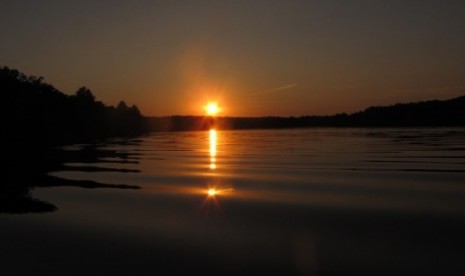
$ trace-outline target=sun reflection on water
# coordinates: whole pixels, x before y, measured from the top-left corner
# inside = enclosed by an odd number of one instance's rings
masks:
[[[224,183],[220,183],[219,175],[217,170],[218,168],[217,164],[218,158],[218,149],[217,151],[218,143],[218,138],[219,134],[217,130],[211,128],[209,131],[209,167],[208,165],[210,171],[209,176],[212,178],[207,182],[211,183],[203,190],[203,194],[206,196],[204,202],[205,206],[216,207],[214,208],[219,208],[218,197],[226,197],[232,194],[233,189],[224,185]]]
[[[220,197],[226,197],[232,193],[233,189],[231,188],[227,188],[216,186],[209,186],[208,188],[204,190],[205,197],[203,201],[202,208],[203,212],[210,215],[213,214],[219,214],[223,213],[222,208],[220,202]]]
[[[226,196],[232,192],[234,190],[231,188],[226,188],[212,187],[208,187],[205,192],[209,198],[210,197],[213,198],[219,196]]]
[[[215,170],[217,167],[216,163],[217,149],[217,131],[214,129],[210,129],[209,134],[209,150],[210,162],[209,167],[211,170]]]

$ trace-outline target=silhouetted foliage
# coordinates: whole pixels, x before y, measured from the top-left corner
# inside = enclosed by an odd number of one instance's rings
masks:
[[[128,110],[128,106],[127,105],[124,101],[120,101],[116,108],[116,109],[120,111],[124,111]]]
[[[86,102],[90,104],[95,102],[95,97],[91,91],[88,88],[84,87],[80,87],[76,92],[76,97],[79,101],[84,102]]]
[[[443,101],[435,100],[415,103],[397,104],[391,106],[371,107],[361,112],[355,113],[351,115],[348,121],[348,125],[361,126],[400,126],[404,127],[417,126],[465,126],[465,96]]]
[[[2,94],[1,120],[4,138],[8,140],[23,140],[45,142],[49,144],[91,141],[95,139],[116,136],[130,136],[140,134],[148,130],[145,125],[145,121],[136,105],[130,108],[122,101],[116,109],[105,105],[101,102],[96,100],[91,90],[85,87],[79,88],[74,95],[66,95],[55,88],[51,85],[44,82],[42,77],[27,76],[17,70],[6,67],[0,67],[0,90]]]

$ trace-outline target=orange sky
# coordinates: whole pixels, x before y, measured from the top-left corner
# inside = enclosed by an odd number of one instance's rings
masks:
[[[223,108],[221,116],[244,116],[328,114],[357,111],[371,105],[380,105],[429,99],[444,99],[465,94],[465,36],[464,1],[328,1],[97,1],[81,1],[74,3],[52,0],[41,2],[5,0],[0,13],[0,63],[32,75],[44,76],[47,81],[66,93],[73,93],[81,86],[88,86],[100,101],[114,105],[123,98],[128,104],[137,104],[145,115],[203,115],[203,107],[207,101],[216,100]]]

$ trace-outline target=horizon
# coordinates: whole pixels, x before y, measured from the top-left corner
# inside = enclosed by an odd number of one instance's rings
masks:
[[[465,91],[465,78],[462,73],[465,69],[465,38],[462,34],[465,21],[461,13],[465,6],[463,1],[391,1],[387,3],[379,1],[360,1],[348,3],[341,1],[285,1],[219,2],[215,1],[185,2],[142,1],[137,3],[121,0],[101,2],[83,1],[76,3],[49,1],[42,3],[29,3],[18,1],[5,1],[0,12],[0,32],[3,42],[0,46],[0,59],[5,66],[18,69],[28,75],[44,76],[46,81],[67,94],[73,94],[80,86],[87,86],[104,104],[115,105],[121,100],[138,106],[145,116],[161,116],[202,114],[202,106],[209,101],[217,101],[223,108],[222,115],[231,117],[300,116],[307,114],[327,115],[356,112],[370,106],[379,106],[436,99],[442,100],[462,96]]]
[[[421,104],[421,103],[439,101],[441,102],[455,99],[465,97],[465,92],[464,94],[458,95],[451,98],[441,99],[425,99],[420,101],[400,102],[395,102],[391,104],[367,106],[355,111],[351,112],[343,112],[323,115],[319,114],[311,114],[291,115],[287,116],[285,115],[281,116],[277,115],[250,116],[242,116],[216,115],[212,117],[219,118],[253,118],[276,117],[284,118],[295,117],[328,117],[345,114],[346,115],[352,115],[357,113],[362,112],[369,108],[376,107],[390,107],[396,105]],[[149,116],[142,113],[143,116],[151,118],[152,117],[156,118],[167,117],[211,117],[211,115],[205,114],[187,114],[183,115],[179,114],[164,115],[158,116],[159,115]]]
[[[371,108],[387,108],[402,105],[421,104],[435,102],[444,102],[456,100],[461,98],[465,98],[465,93],[454,97],[445,99],[426,99],[417,101],[401,102],[395,102],[391,104],[366,106],[358,110],[351,112],[342,112],[330,114],[311,114],[285,115],[275,115],[271,114],[256,116],[243,116],[222,115],[223,107],[212,101],[207,102],[202,106],[203,114],[178,114],[156,115],[147,115],[143,113],[139,114],[147,118],[187,117],[206,117],[222,119],[247,118],[291,118],[314,117],[332,117],[340,115],[345,115],[350,116],[365,112],[366,111]],[[57,89],[53,84],[48,83],[43,76],[37,77],[39,76],[29,75],[25,74],[15,68],[11,68],[7,66],[0,66],[0,69],[14,72],[22,77],[33,81],[37,80],[41,83]],[[133,107],[140,111],[137,105],[128,105],[124,99],[119,100],[117,105],[110,105],[98,99],[88,87],[81,87],[77,90],[84,90],[90,93],[93,101],[99,102],[108,107],[117,108],[121,105],[125,108]],[[68,94],[58,89],[59,92],[69,96],[75,96],[78,92],[75,94]]]
[[[237,116],[227,115],[209,114],[208,107],[212,102],[207,102],[198,110],[203,110],[203,114],[198,113],[200,114],[177,114],[155,115],[149,115],[142,113],[142,115],[149,118],[152,117],[154,118],[159,117],[205,117],[228,118],[249,118],[272,117],[304,117],[308,116],[323,117],[329,117],[342,114],[351,115],[357,113],[362,112],[367,109],[373,107],[387,107],[397,105],[410,104],[414,104],[435,101],[445,101],[452,100],[458,98],[465,97],[465,92],[456,96],[442,99],[435,98],[404,102],[396,101],[388,104],[380,105],[374,105],[362,107],[358,110],[350,112],[341,112],[329,114],[308,114],[286,115],[275,115],[271,114],[255,116]],[[43,82],[51,85],[59,91],[69,96],[74,94],[72,93],[67,93],[59,89],[52,84],[48,83],[46,79],[42,76],[38,76],[25,74],[27,76],[37,78],[43,78]],[[95,100],[99,101],[108,106],[116,107],[119,103],[123,102],[127,105],[128,104],[125,99],[116,100],[118,104],[111,105],[97,98]],[[6,66],[3,68],[8,68],[12,70],[18,70],[18,72],[24,74],[24,73],[17,69]],[[223,107],[217,106],[218,111],[222,111]],[[89,87],[79,87],[89,89],[93,94],[93,92]],[[135,104],[130,104],[128,105],[139,107]],[[212,104],[216,105],[216,101]]]

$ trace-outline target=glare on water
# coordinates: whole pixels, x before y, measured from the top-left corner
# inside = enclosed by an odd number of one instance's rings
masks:
[[[217,132],[215,129],[211,129],[209,132],[209,151],[210,161],[209,168],[213,170],[217,168],[216,162],[217,150]]]
[[[100,163],[94,163],[94,167],[138,169],[141,173],[127,173],[106,171],[86,172],[77,169],[90,164],[66,164],[75,170],[50,173],[55,176],[78,180],[91,180],[106,183],[139,185],[142,189],[134,191],[106,189],[92,190],[58,188],[34,190],[34,195],[57,205],[58,211],[47,219],[58,225],[64,222],[77,221],[79,231],[99,226],[97,234],[106,231],[113,236],[119,230],[123,241],[135,237],[158,242],[149,250],[158,250],[159,242],[172,241],[180,245],[180,256],[206,255],[195,260],[219,259],[218,264],[231,262],[257,265],[266,264],[266,268],[285,267],[290,275],[294,269],[291,264],[315,264],[321,267],[346,269],[339,263],[350,255],[350,264],[355,272],[367,266],[389,268],[394,264],[407,263],[415,270],[424,266],[426,260],[438,261],[446,267],[463,254],[463,242],[465,189],[463,182],[465,175],[465,129],[315,129],[228,131],[212,129],[208,131],[168,133],[156,133],[132,143],[110,143],[104,148],[129,153],[128,162],[107,159]],[[431,236],[440,237],[436,242]]]

